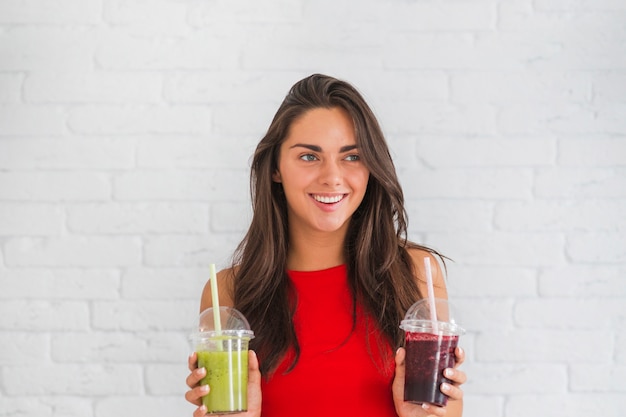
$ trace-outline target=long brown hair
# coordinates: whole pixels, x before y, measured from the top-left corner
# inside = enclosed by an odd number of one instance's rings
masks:
[[[235,280],[234,304],[249,320],[255,336],[250,345],[260,357],[261,370],[264,376],[272,372],[290,347],[294,348],[296,356],[292,366],[297,362],[300,351],[292,320],[295,308],[286,269],[288,238],[287,203],[280,184],[272,181],[272,175],[277,169],[280,146],[288,135],[290,127],[295,120],[311,109],[340,107],[348,112],[353,121],[361,160],[371,173],[363,201],[352,217],[346,238],[345,249],[349,281],[354,300],[353,317],[356,324],[356,301],[358,300],[385,337],[384,343],[397,346],[401,344],[403,335],[398,326],[406,310],[421,296],[415,282],[413,269],[407,247],[418,247],[431,250],[407,241],[407,222],[403,194],[388,147],[379,124],[370,108],[357,90],[348,83],[325,75],[314,74],[298,82],[291,88],[274,117],[267,132],[256,148],[251,167],[251,188],[253,216],[249,229],[234,254]]]

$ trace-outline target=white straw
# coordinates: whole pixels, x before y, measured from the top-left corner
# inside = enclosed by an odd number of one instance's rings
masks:
[[[435,334],[438,334],[438,328],[435,299],[430,259],[429,257],[424,257],[424,264],[426,272],[427,283],[428,297],[430,309],[430,317],[433,324],[433,330]]]
[[[220,311],[218,290],[215,264],[210,264],[210,283],[211,287],[212,303],[214,322],[214,328],[217,335],[221,335],[221,330]]]

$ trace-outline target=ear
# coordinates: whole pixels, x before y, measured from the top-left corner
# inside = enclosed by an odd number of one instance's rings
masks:
[[[277,169],[272,175],[272,180],[277,183],[282,183],[282,178],[280,173]]]

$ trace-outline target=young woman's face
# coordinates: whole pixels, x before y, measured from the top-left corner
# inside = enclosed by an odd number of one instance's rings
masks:
[[[353,123],[347,112],[340,108],[317,108],[308,111],[298,118],[291,126],[288,136],[281,145],[277,171],[273,174],[273,180],[282,183],[288,206],[289,226],[292,231],[307,232],[334,232],[347,230],[349,220],[364,198],[369,178],[369,171],[360,160]]]

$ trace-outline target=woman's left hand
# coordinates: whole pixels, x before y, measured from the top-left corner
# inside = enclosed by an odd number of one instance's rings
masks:
[[[405,365],[405,356],[406,352],[404,348],[399,348],[396,354],[395,359],[396,365],[395,376],[392,387],[393,398],[397,414],[401,417],[423,417],[432,416],[461,417],[462,413],[462,404],[463,392],[459,386],[466,382],[467,378],[466,374],[458,368],[465,360],[465,353],[461,348],[457,347],[455,351],[456,361],[455,367],[444,370],[444,375],[452,382],[451,384],[443,383],[440,388],[444,394],[449,397],[448,402],[446,407],[441,407],[431,404],[420,405],[404,401]]]

